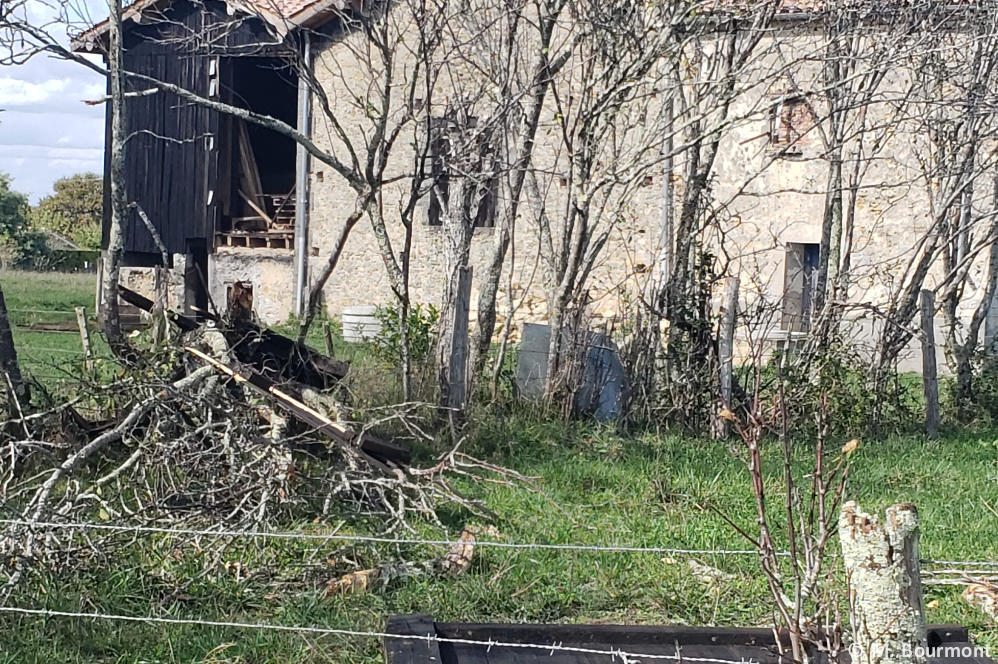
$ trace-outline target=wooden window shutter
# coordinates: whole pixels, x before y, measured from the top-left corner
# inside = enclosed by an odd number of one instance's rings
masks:
[[[805,277],[805,245],[798,243],[788,243],[786,248],[785,259],[782,328],[789,331],[800,332],[803,328]]]

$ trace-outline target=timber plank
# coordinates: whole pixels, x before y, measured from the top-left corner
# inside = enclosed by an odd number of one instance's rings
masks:
[[[384,645],[386,660],[388,664],[441,664],[442,660],[439,644],[434,641],[422,639],[385,638]],[[431,616],[424,614],[392,616],[388,621],[386,628],[386,633],[391,634],[421,636],[436,635],[435,626]]]
[[[788,664],[788,658],[780,659],[773,632],[768,629],[716,628],[673,626],[578,625],[434,623],[435,633],[445,641],[438,643],[443,661],[449,664],[520,664],[544,662],[550,664],[616,664],[623,660],[617,652],[635,656],[642,662],[640,655],[666,656],[681,662],[683,657],[752,662],[759,664]],[[928,664],[995,664],[992,660],[979,656],[980,650],[970,657],[961,656],[971,647],[966,629],[951,625],[928,626],[929,647],[950,647],[949,653],[929,658]],[[576,652],[538,647],[528,648],[488,645],[496,642],[573,647],[605,651],[606,655],[592,652]],[[810,655],[816,664],[829,664],[827,653],[815,652]],[[838,664],[852,664],[847,651],[839,655]],[[484,644],[451,643],[445,639],[464,639]],[[781,637],[785,649],[789,644],[785,633]],[[388,660],[390,664],[394,661],[425,661],[425,660]]]

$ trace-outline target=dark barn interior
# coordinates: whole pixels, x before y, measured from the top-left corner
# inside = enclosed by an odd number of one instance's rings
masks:
[[[233,91],[237,104],[257,113],[274,117],[293,127],[297,121],[297,74],[279,58],[254,57],[233,59]],[[294,140],[273,130],[252,124],[247,128],[265,194],[286,194],[294,188],[296,145]]]
[[[226,182],[222,205],[222,215],[218,229],[218,243],[222,245],[256,247],[289,248],[293,232],[295,211],[296,145],[294,140],[274,130],[236,118],[226,117],[221,132],[229,139],[224,142],[221,171]],[[296,127],[298,114],[297,75],[284,59],[273,57],[228,58],[222,66],[227,69],[222,94],[233,104]]]
[[[124,236],[124,265],[151,266],[174,263],[174,256],[185,256],[189,304],[206,307],[209,255],[220,245],[288,249],[293,246],[296,154],[293,140],[161,90],[152,94],[149,83],[132,78],[128,89],[139,94],[129,99],[124,109],[128,139],[125,146],[126,198],[130,206]],[[221,0],[177,0],[145,22],[129,25],[124,42],[124,66],[130,71],[180,87],[202,97],[247,108],[297,126],[297,75],[285,64],[293,60],[295,44],[278,37],[259,18],[232,16]],[[110,190],[105,177],[105,210],[103,247],[107,247],[110,222]],[[137,211],[141,208],[155,232],[151,232]],[[111,125],[109,114],[105,130],[109,141]],[[195,35],[215,35],[213,40],[201,40]],[[109,152],[105,156],[105,174],[109,173]]]

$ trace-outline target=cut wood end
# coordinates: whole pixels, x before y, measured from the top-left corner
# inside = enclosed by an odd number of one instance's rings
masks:
[[[371,568],[373,569],[361,570],[343,576],[327,583],[326,592],[327,596],[349,592],[363,592],[369,589],[372,584],[380,575],[380,568]]]
[[[470,567],[474,553],[475,545],[477,541],[473,528],[466,527],[462,532],[457,543],[440,559],[439,564],[441,571],[445,574],[456,576],[464,573]]]
[[[840,515],[840,528],[858,529],[865,533],[871,532],[877,528],[877,518],[862,511],[858,503],[854,501],[848,501],[843,506]]]
[[[917,507],[911,503],[901,503],[887,508],[887,517],[885,525],[885,531],[902,535],[907,535],[917,530],[919,522],[919,517]]]

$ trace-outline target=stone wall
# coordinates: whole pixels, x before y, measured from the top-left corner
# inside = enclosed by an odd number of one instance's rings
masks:
[[[730,115],[742,118],[723,139],[711,190],[723,213],[723,247],[713,247],[730,271],[741,274],[744,308],[763,302],[778,312],[782,295],[787,243],[818,243],[820,239],[828,165],[815,132],[800,140],[798,154],[776,158],[768,136],[770,119],[767,111],[779,85],[760,85],[737,103]],[[914,151],[922,137],[900,131],[881,152],[889,158],[873,166],[865,181],[885,185],[863,187],[858,196],[851,296],[855,302],[876,307],[898,287],[896,276],[916,250],[915,242],[930,224],[928,197],[916,183],[918,175]],[[648,278],[657,253],[663,201],[661,169],[654,169],[635,192],[611,234],[602,258],[590,277],[593,312],[598,318],[624,312]],[[253,282],[259,316],[268,323],[287,319],[294,305],[294,268],[290,257],[273,250],[219,250],[213,261],[214,298],[224,301],[223,284],[236,278]],[[393,299],[378,243],[366,217],[357,224],[324,294],[325,308],[335,316],[346,306],[390,304]],[[362,104],[372,76],[357,54],[365,52],[359,34],[350,34],[317,55],[316,74],[342,126],[356,128],[351,138],[361,147],[370,124]],[[516,324],[546,321],[546,268],[539,256],[538,225],[522,204],[515,232],[515,248],[501,282],[499,321],[514,307]],[[311,169],[310,271],[314,280],[357,199],[355,193],[330,167],[313,159]],[[416,211],[412,236],[410,289],[415,302],[439,304],[443,291],[445,229],[427,225],[425,207]],[[558,209],[566,195],[557,175],[560,154],[553,106],[544,111],[534,159],[550,177],[543,185],[549,209]],[[396,253],[404,237],[398,209],[411,184],[404,177],[385,187],[382,203]],[[472,242],[471,263],[475,271],[472,289],[473,319],[479,284],[496,237],[490,229],[478,229]],[[412,124],[398,138],[388,178],[399,176],[412,165],[415,133],[422,125]],[[319,146],[346,157],[335,131],[315,102],[313,136]],[[972,271],[973,286],[963,310],[977,303],[985,269],[983,255]],[[677,160],[673,177],[680,196],[683,189],[683,162]],[[859,321],[859,335],[872,334],[873,322]],[[772,338],[780,337],[778,313],[773,320]],[[407,81],[400,61],[399,94]],[[926,286],[937,284],[939,270],[935,268]],[[774,64],[764,60],[759,63],[760,72]],[[806,36],[799,47],[808,48]],[[448,89],[436,93],[447,98]]]

